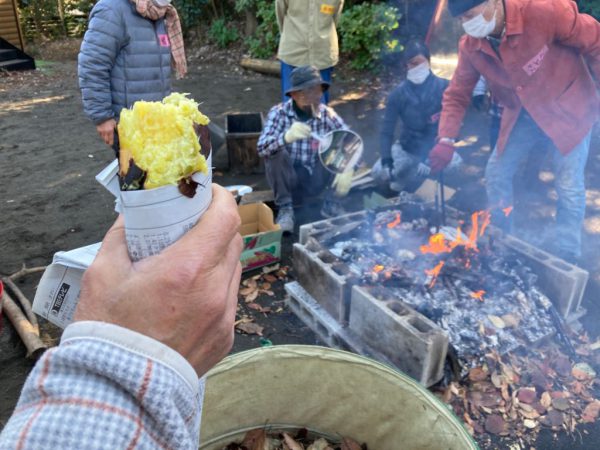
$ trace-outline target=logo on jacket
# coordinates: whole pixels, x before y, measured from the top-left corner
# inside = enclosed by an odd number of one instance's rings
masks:
[[[161,48],[162,47],[169,47],[170,45],[170,43],[169,38],[167,34],[160,34],[158,36]]]
[[[532,76],[540,67],[549,49],[547,45],[544,45],[542,49],[530,60],[523,66],[524,71],[526,72],[528,76]]]
[[[438,112],[430,116],[430,123],[435,123],[439,122],[441,116],[441,112]]]

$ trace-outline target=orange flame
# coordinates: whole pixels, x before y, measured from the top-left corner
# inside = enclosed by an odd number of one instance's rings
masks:
[[[440,261],[433,269],[425,270],[425,273],[432,278],[428,286],[430,289],[434,286],[441,271],[441,270],[445,263],[444,261]]]
[[[508,206],[510,207],[503,208],[502,210],[506,217],[508,217],[510,215],[514,208],[513,206]]]
[[[482,290],[478,290],[471,293],[470,294],[471,297],[478,300],[483,302],[484,301],[483,296],[484,295],[486,291]]]
[[[430,236],[428,244],[420,246],[420,250],[423,254],[430,253],[436,254],[439,253],[448,253],[452,251],[453,247],[448,246],[445,238],[442,233],[438,233]]]
[[[482,237],[487,227],[490,225],[491,221],[491,215],[489,211],[480,211],[479,213],[482,219],[481,230],[480,228],[479,236]]]
[[[395,219],[391,222],[387,224],[387,228],[390,229],[391,229],[397,226],[401,223],[401,218],[400,213],[397,212],[396,215]]]
[[[382,265],[377,265],[375,266],[374,266],[372,270],[374,271],[372,272],[378,273],[384,270],[384,266]]]

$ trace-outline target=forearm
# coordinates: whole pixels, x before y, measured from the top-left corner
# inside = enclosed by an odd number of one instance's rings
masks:
[[[60,346],[46,352],[36,365],[27,380],[15,411],[0,436],[0,448],[15,448],[20,444],[25,448],[84,448],[87,441],[96,448],[114,449],[132,446],[195,449],[198,445],[203,385],[199,383],[195,371],[182,356],[155,340],[123,328],[100,322],[76,322],[65,330]]]

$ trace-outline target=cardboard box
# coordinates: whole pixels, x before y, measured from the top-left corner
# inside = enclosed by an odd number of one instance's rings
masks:
[[[238,209],[242,222],[240,232],[243,238],[244,248],[240,260],[242,264],[242,270],[246,271],[278,262],[281,256],[281,243],[282,231],[279,225],[274,223],[273,212],[268,206],[263,203],[252,203],[254,204],[239,205]]]

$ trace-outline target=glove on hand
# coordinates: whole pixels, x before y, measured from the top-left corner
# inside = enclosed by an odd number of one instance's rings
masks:
[[[305,123],[299,122],[294,122],[285,134],[284,137],[285,142],[288,144],[298,140],[308,138],[311,134],[311,130],[310,126]]]
[[[436,173],[439,172],[449,165],[454,153],[454,147],[452,144],[445,142],[438,142],[432,149],[429,154],[429,158],[431,170],[432,173]]]
[[[416,170],[417,175],[421,177],[425,177],[429,175],[431,171],[431,168],[427,165],[423,163],[419,163]]]
[[[351,188],[351,185],[354,174],[354,170],[349,170],[347,171],[336,175],[332,184],[336,191],[337,196],[341,197],[346,196]]]

